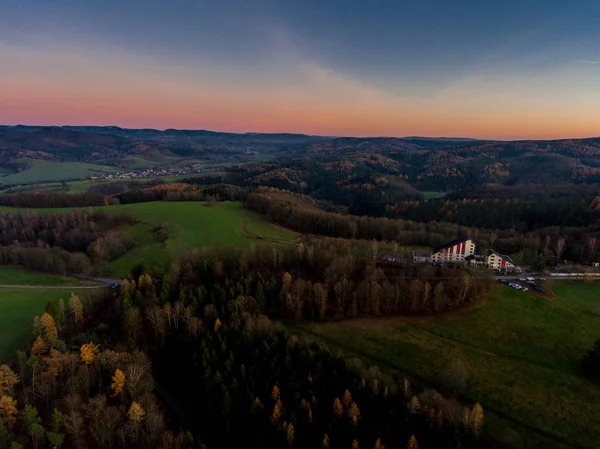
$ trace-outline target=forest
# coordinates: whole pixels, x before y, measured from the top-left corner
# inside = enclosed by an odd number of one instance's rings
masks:
[[[104,264],[129,250],[133,245],[132,238],[115,230],[120,226],[132,223],[134,219],[125,211],[118,213],[102,211],[77,210],[69,212],[61,212],[40,214],[28,211],[16,213],[0,211],[0,264],[19,264],[29,268],[61,274],[69,272],[82,272],[88,274],[94,271],[101,271]]]
[[[450,390],[441,394],[431,388],[414,386],[409,379],[395,379],[375,368],[333,352],[324,345],[290,335],[270,318],[309,319],[336,319],[349,314],[406,313],[437,313],[428,303],[454,308],[477,300],[486,286],[462,277],[433,279],[426,283],[431,301],[411,301],[409,277],[394,284],[407,286],[395,307],[392,296],[382,296],[381,304],[365,301],[361,288],[383,289],[392,282],[369,261],[354,261],[341,246],[305,247],[300,245],[281,250],[274,246],[247,252],[228,249],[207,249],[173,264],[159,279],[151,277],[143,266],[137,266],[119,291],[85,306],[77,296],[49,303],[45,313],[32,321],[36,340],[30,349],[19,353],[15,365],[0,367],[0,446],[13,448],[108,447],[253,447],[257,448],[302,447],[354,448],[361,447],[459,448],[510,447],[510,442],[495,439],[485,431],[485,412],[480,404],[465,403]],[[372,285],[352,289],[351,275],[370,266],[377,278],[367,280]],[[437,303],[443,292],[452,293],[462,302]],[[304,290],[311,280],[314,297]],[[421,288],[419,297],[428,294]]]

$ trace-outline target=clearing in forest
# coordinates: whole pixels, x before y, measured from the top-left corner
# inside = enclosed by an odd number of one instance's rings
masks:
[[[500,430],[508,426],[519,432],[528,443],[528,447],[594,447],[600,439],[600,423],[597,419],[600,401],[600,386],[583,377],[579,371],[581,358],[600,335],[600,284],[554,284],[554,295],[546,297],[530,293],[524,293],[498,286],[489,299],[469,309],[433,317],[411,318],[376,318],[321,324],[302,324],[290,326],[294,332],[324,341],[334,348],[365,359],[399,375],[411,377],[417,382],[438,386],[453,383],[467,402],[482,402],[491,426]]]

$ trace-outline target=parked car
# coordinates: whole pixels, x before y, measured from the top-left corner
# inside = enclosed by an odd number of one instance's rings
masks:
[[[527,292],[528,290],[528,288],[524,287],[526,288],[522,288],[523,293],[524,292]]]

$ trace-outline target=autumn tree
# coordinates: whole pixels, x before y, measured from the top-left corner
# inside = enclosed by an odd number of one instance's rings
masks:
[[[407,449],[419,449],[419,445],[417,440],[415,436],[413,434],[409,439],[407,445]]]
[[[278,386],[276,385],[272,388],[271,398],[275,404],[280,398],[280,390]]]
[[[286,439],[288,443],[290,446],[293,445],[294,441],[294,428],[293,424],[290,423],[287,427],[286,435]]]
[[[11,395],[13,392],[13,387],[20,382],[19,376],[11,370],[11,368],[7,365],[0,365],[0,396],[7,395]]]
[[[359,444],[357,440],[355,439],[354,439],[351,445],[351,449],[359,449]]]
[[[469,415],[467,427],[472,431],[474,435],[479,435],[483,426],[484,420],[484,413],[483,408],[480,403],[476,403],[472,409]]]
[[[82,361],[87,365],[91,364],[95,361],[97,356],[99,352],[99,346],[93,343],[89,343],[81,346],[80,351],[80,357]]]
[[[114,376],[112,377],[112,381],[111,388],[113,392],[111,396],[116,397],[122,393],[125,383],[126,377],[124,373],[120,369],[116,369]]]
[[[342,403],[344,406],[346,410],[348,410],[353,401],[352,400],[352,396],[349,390],[347,389],[346,389],[342,398]]]
[[[325,434],[323,440],[322,445],[322,449],[329,449],[330,447],[330,443],[329,438],[327,434]]]
[[[131,405],[128,411],[127,415],[130,420],[134,423],[135,435],[135,441],[138,442],[138,427],[144,418],[146,413],[139,403],[134,401]]]
[[[57,335],[57,330],[54,318],[50,314],[46,312],[40,317],[40,324],[43,330],[44,334],[47,338],[56,337]]]
[[[277,400],[276,404],[274,406],[271,416],[271,423],[275,426],[277,426],[283,414],[283,405],[281,401],[282,400]]]
[[[17,401],[11,397],[7,395],[0,396],[0,415],[4,420],[8,428],[11,429],[14,424],[15,424],[18,411],[16,405]]]
[[[333,411],[334,417],[339,418],[341,418],[344,414],[344,409],[341,402],[339,398],[335,398],[333,405]]]
[[[373,449],[385,449],[385,446],[381,443],[381,439],[379,438],[378,438],[375,443]]]
[[[83,318],[83,305],[79,297],[72,292],[69,301],[69,310],[73,317],[73,319],[76,325],[82,322]]]
[[[214,332],[217,333],[218,333],[220,328],[221,328],[222,324],[218,317],[216,319],[214,325]]]
[[[352,424],[357,425],[358,422],[360,418],[360,411],[358,406],[354,401],[350,406],[348,410],[348,417],[352,423]]]

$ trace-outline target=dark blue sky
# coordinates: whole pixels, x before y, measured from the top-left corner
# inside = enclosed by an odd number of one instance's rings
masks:
[[[305,119],[308,110],[301,98],[319,98],[315,107],[331,111],[325,118],[335,131],[336,107],[348,103],[361,107],[349,122],[372,119],[372,108],[380,108],[402,123],[413,113],[434,122],[462,114],[464,120],[486,113],[489,119],[504,119],[511,101],[523,116],[554,103],[557,111],[547,119],[565,120],[565,111],[589,110],[589,98],[599,99],[600,92],[600,0],[459,1],[437,0],[412,1],[296,0],[160,1],[0,0],[0,58],[11,66],[4,82],[13,82],[27,72],[46,73],[54,83],[71,83],[76,74],[95,64],[111,69],[113,87],[122,88],[118,74],[136,73],[141,87],[155,83],[172,83],[199,91],[222,92],[223,101],[232,103],[233,129],[242,126],[240,113],[254,97],[258,107],[269,97],[272,103],[285,103],[285,92],[298,110],[300,126],[311,126]],[[403,133],[406,128],[389,120],[383,128],[373,128],[373,133]],[[108,80],[88,79],[88,88],[109,89]],[[273,127],[293,129],[291,110],[289,120]],[[533,125],[539,127],[546,113],[531,118]],[[452,101],[470,103],[461,105],[452,113]],[[222,124],[227,127],[224,110],[220,110]],[[370,132],[368,128],[357,128],[357,133]],[[195,109],[207,110],[199,101]],[[358,101],[352,101],[354,85]],[[135,94],[149,100],[141,90]]]

